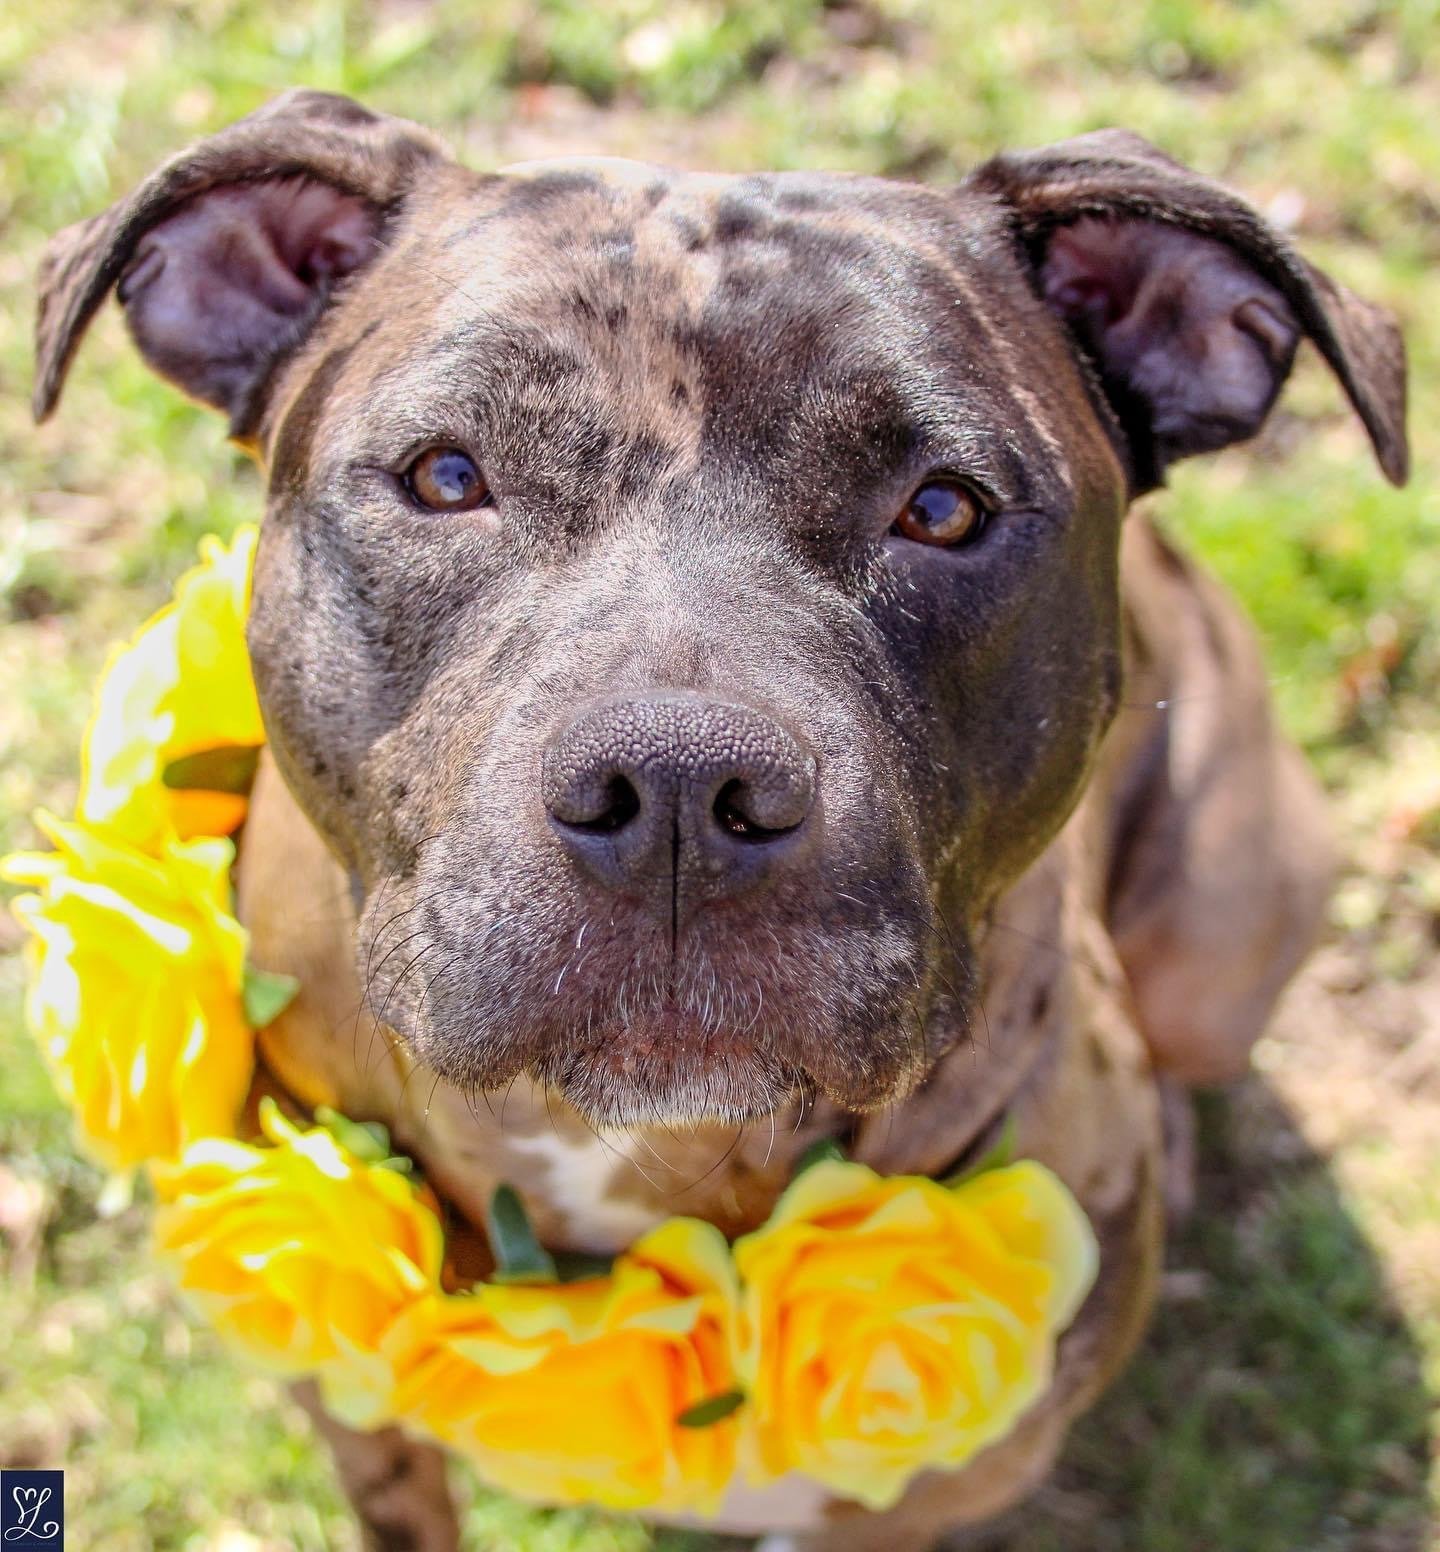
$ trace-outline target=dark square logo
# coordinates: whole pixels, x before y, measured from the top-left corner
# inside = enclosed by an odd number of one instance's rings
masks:
[[[0,1471],[0,1545],[4,1552],[61,1552],[64,1543],[63,1470],[13,1470]]]

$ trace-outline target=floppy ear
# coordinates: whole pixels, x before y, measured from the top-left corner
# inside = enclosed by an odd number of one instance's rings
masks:
[[[1041,296],[1067,324],[1091,362],[1131,444],[1139,489],[1156,486],[1171,461],[1248,438],[1259,429],[1289,373],[1300,336],[1312,340],[1340,382],[1369,435],[1384,475],[1398,485],[1407,477],[1404,344],[1390,315],[1355,296],[1309,264],[1249,206],[1225,189],[1170,160],[1137,136],[1108,129],[1033,152],[999,155],[966,179],[966,188],[991,194],[1007,204]]]
[[[261,390],[279,358],[303,341],[338,281],[365,263],[377,249],[386,223],[424,166],[445,159],[441,144],[416,125],[372,113],[346,98],[297,89],[172,159],[111,210],[62,231],[51,242],[40,269],[34,414],[42,420],[52,412],[83,331],[112,287],[117,287],[137,347],[156,371],[230,417],[232,434],[243,436],[253,421]]]

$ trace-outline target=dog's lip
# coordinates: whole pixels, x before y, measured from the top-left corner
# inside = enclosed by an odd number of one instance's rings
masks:
[[[532,1077],[555,1090],[600,1127],[658,1121],[682,1125],[712,1119],[757,1119],[785,1108],[808,1082],[798,1067],[752,1033],[740,1027],[706,1028],[678,1013],[660,1012],[574,1040],[558,1042],[528,1067]]]
[[[767,1047],[746,1029],[735,1027],[705,1028],[678,1010],[665,1009],[565,1043],[562,1057],[567,1064],[593,1061],[613,1068],[617,1078],[624,1078],[656,1061],[671,1068],[692,1061],[730,1060],[735,1062],[774,1057]]]
[[[551,1088],[600,1125],[628,1124],[638,1119],[684,1125],[714,1119],[751,1121],[782,1112],[807,1096],[823,1099],[849,1114],[866,1114],[903,1100],[923,1079],[924,1067],[913,1063],[881,1068],[867,1075],[857,1070],[815,1066],[742,1028],[703,1029],[678,1014],[655,1014],[578,1041],[561,1042],[526,1067],[531,1077]]]

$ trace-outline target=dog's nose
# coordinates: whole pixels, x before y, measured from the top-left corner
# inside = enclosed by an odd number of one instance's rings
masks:
[[[796,736],[759,710],[686,692],[667,692],[601,702],[585,709],[559,733],[544,755],[541,792],[554,830],[583,869],[604,886],[664,898],[671,913],[747,890],[802,854],[815,829],[816,761]]]

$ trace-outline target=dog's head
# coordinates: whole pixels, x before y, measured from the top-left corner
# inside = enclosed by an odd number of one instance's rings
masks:
[[[1120,695],[1117,538],[1124,507],[1175,459],[1249,437],[1263,422],[1306,335],[1336,372],[1392,480],[1404,476],[1402,352],[1389,320],[1313,270],[1247,206],[1126,134],[1106,133],[990,162],[955,189],[835,175],[696,176],[625,163],[531,166],[485,176],[461,169],[426,132],[327,95],[295,92],[164,166],[126,202],[57,238],[42,281],[37,412],[49,413],[82,329],[112,286],[150,363],[222,412],[270,472],[249,633],[268,732],[285,778],[355,881],[360,964],[385,1020],[447,1078],[492,1087],[527,1069],[602,1123],[762,1114],[807,1085],[856,1110],[900,1097],[967,1028],[970,932],[995,894],[1039,853],[1072,808]]]

